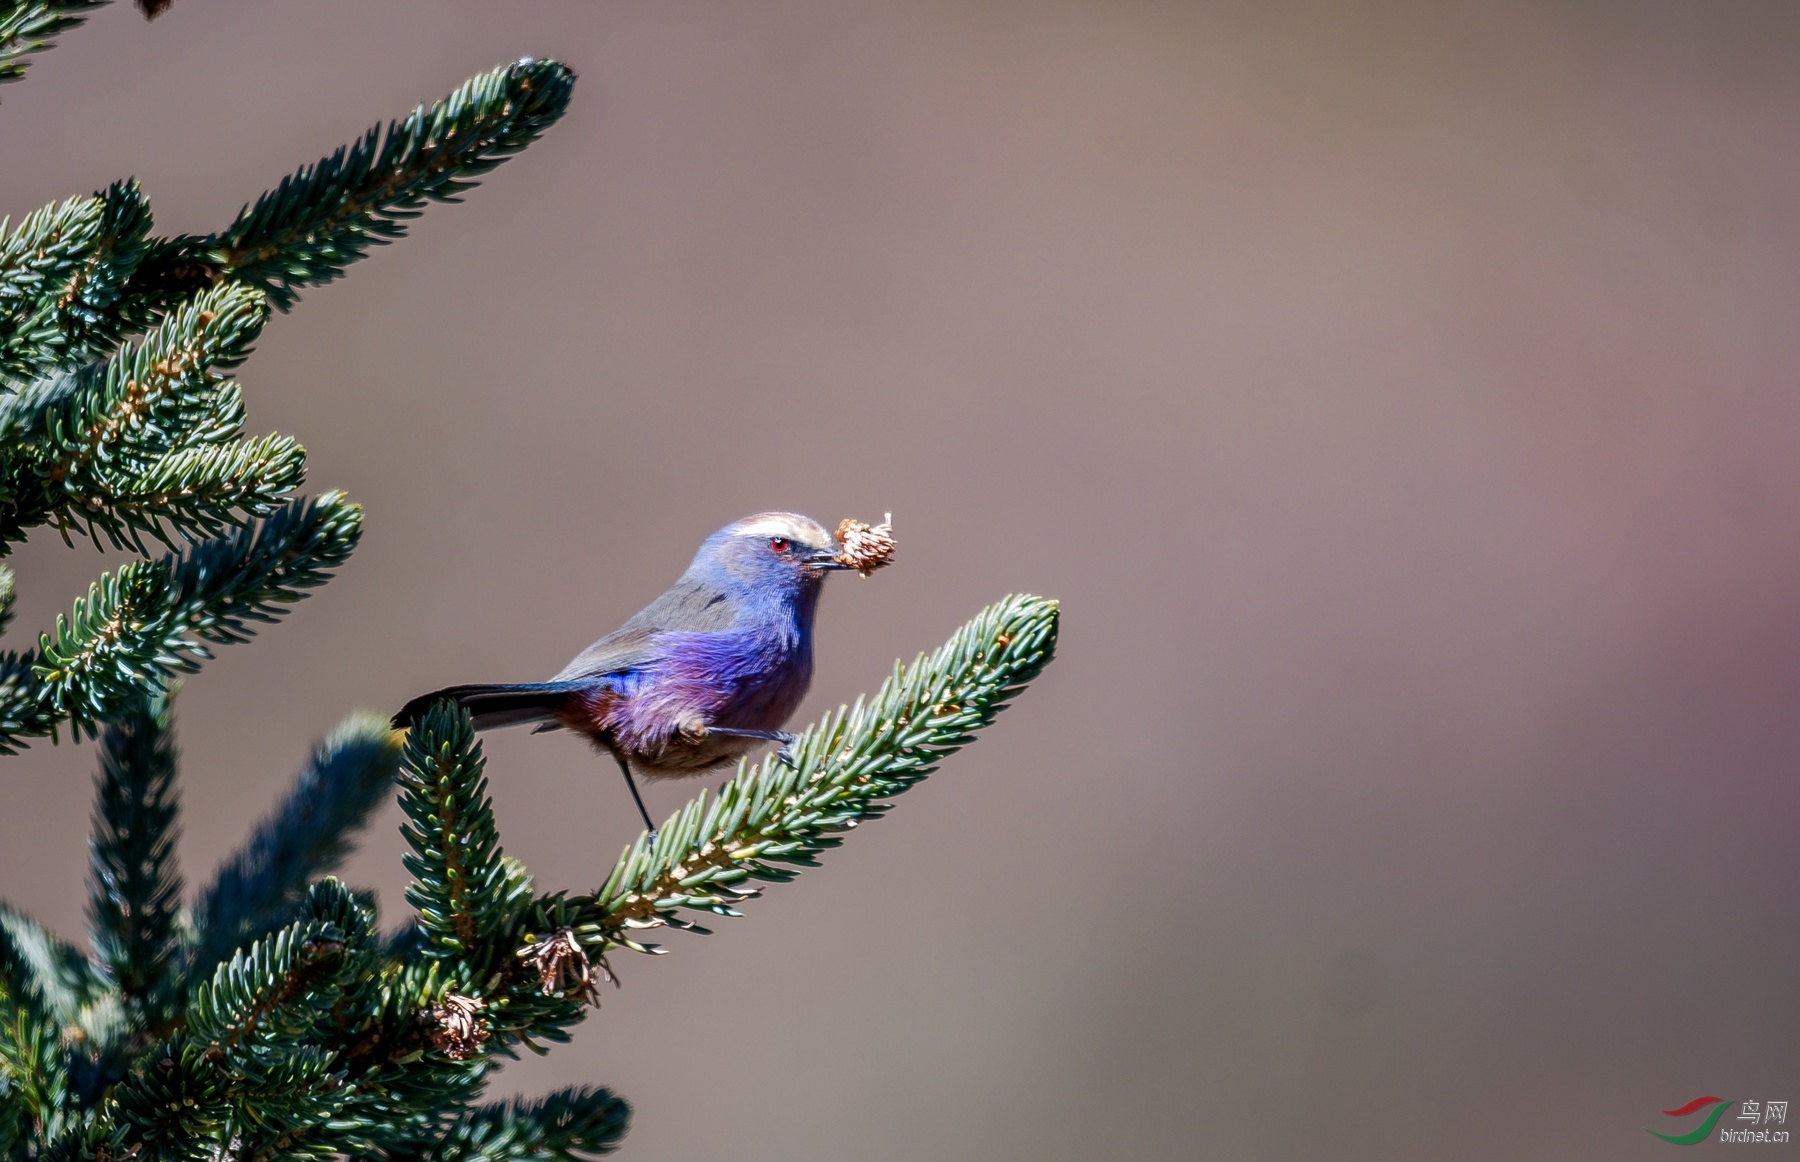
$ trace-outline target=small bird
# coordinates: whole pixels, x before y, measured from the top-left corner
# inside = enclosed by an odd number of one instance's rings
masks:
[[[795,513],[765,512],[729,524],[705,540],[687,570],[673,586],[615,630],[585,649],[548,682],[457,685],[414,698],[394,718],[395,727],[410,726],[440,699],[452,699],[468,710],[477,729],[534,723],[539,731],[564,728],[584,735],[617,761],[648,830],[655,831],[637,788],[634,772],[649,778],[695,775],[729,764],[765,740],[787,746],[797,737],[781,729],[805,696],[813,673],[812,634],[815,611],[826,572],[857,567],[857,556],[844,560],[832,535],[816,521]]]

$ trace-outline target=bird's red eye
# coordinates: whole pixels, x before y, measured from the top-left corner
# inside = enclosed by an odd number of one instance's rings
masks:
[[[777,537],[770,540],[769,545],[772,550],[778,553],[784,553],[788,551],[790,547],[790,542],[784,538]]]

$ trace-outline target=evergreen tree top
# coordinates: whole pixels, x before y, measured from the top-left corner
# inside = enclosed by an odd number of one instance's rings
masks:
[[[355,547],[361,530],[361,509],[339,494],[296,500],[305,478],[305,450],[289,435],[245,439],[242,391],[230,372],[248,357],[273,307],[289,309],[303,288],[335,280],[372,246],[396,240],[429,201],[456,201],[484,175],[535,140],[567,107],[575,75],[559,62],[526,59],[494,69],[285,178],[216,235],[156,237],[149,202],[133,180],[39,209],[15,224],[0,219],[0,556],[42,525],[146,556],[98,580],[33,651],[0,653],[0,751],[68,723],[75,738],[92,733],[138,684],[191,670],[214,645],[243,640],[329,577]],[[0,3],[0,62],[21,63],[90,6]],[[10,609],[11,579],[0,575],[0,618]],[[168,552],[150,560],[153,541]]]
[[[0,557],[38,528],[132,552],[134,559],[96,580],[31,648],[0,653],[0,752],[44,736],[100,739],[86,952],[0,903],[0,1161],[384,1158],[397,1162],[591,1158],[611,1151],[626,1131],[630,1107],[605,1089],[573,1086],[533,1100],[481,1101],[497,1061],[558,1042],[598,1004],[611,953],[659,951],[645,937],[658,927],[705,933],[695,918],[735,916],[762,884],[789,881],[973,739],[1052,658],[1059,619],[1056,602],[1020,595],[993,605],[876,691],[804,732],[783,761],[745,762],[715,797],[703,794],[629,847],[593,891],[542,890],[502,845],[469,715],[442,701],[402,736],[380,715],[355,715],[318,746],[270,815],[185,906],[186,882],[174,858],[180,806],[172,708],[176,682],[222,645],[246,640],[333,576],[359,543],[362,510],[337,491],[305,498],[305,449],[288,435],[245,436],[242,391],[234,376],[272,316],[405,230],[430,201],[453,201],[554,124],[568,105],[575,75],[560,62],[526,59],[494,69],[285,178],[214,235],[158,237],[145,193],[131,180],[0,222]],[[373,898],[331,877],[378,805],[396,791],[403,811],[411,914],[384,935]],[[34,53],[80,23],[98,3],[0,0],[0,82],[19,79]],[[861,531],[865,570],[887,561],[884,526]],[[12,615],[13,575],[0,567],[0,633]]]

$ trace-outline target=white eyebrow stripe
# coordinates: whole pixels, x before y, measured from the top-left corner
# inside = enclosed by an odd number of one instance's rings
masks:
[[[820,542],[820,530],[817,526],[785,516],[766,516],[738,527],[737,533],[746,536],[783,536],[809,545]]]

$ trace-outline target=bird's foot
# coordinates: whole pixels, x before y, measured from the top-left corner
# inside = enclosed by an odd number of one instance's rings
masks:
[[[791,768],[796,765],[791,747],[800,737],[795,733],[783,731],[720,727],[715,726],[710,728],[709,733],[720,736],[744,738],[776,742],[781,745],[774,755],[776,761]]]

